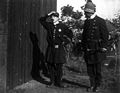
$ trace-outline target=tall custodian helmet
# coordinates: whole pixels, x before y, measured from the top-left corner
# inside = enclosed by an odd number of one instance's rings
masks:
[[[81,8],[86,12],[95,13],[96,11],[96,5],[92,2],[87,2],[84,7]]]

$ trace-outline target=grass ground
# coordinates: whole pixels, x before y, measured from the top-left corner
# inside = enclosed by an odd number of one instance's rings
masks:
[[[89,85],[89,76],[88,78],[87,73],[84,73],[77,69],[73,69],[75,68],[72,66],[67,66],[65,65],[63,69],[64,69],[63,83],[68,87],[64,88],[50,87],[49,87],[46,85],[42,83],[38,82],[34,80],[32,80],[22,85],[15,87],[14,90],[9,91],[9,93],[93,93],[91,92],[87,92],[87,88]],[[101,92],[98,93],[119,93],[119,85],[117,81],[117,78],[118,76],[114,74],[114,67],[112,68],[108,66],[104,66],[103,69],[103,73],[102,71],[103,77],[103,83],[101,87],[102,88]],[[86,72],[85,68],[84,63],[82,63],[83,65],[82,71]]]
[[[34,80],[32,80],[22,85],[16,87],[12,90],[8,92],[11,93],[89,93],[85,90],[88,88],[89,84],[89,77],[87,76],[86,65],[84,61],[81,56],[78,58],[73,56],[71,59],[67,59],[67,63],[64,65],[63,69],[64,73],[63,78],[63,83],[68,87],[64,88],[50,87],[46,87],[48,86],[44,84],[36,81]],[[119,76],[120,77],[119,73],[116,73],[117,67],[117,65],[115,57],[109,57],[103,62],[102,66],[102,70],[103,80],[102,85],[101,87],[102,91],[98,93],[119,93],[119,89],[120,85],[118,81]],[[91,93],[93,92],[88,92]]]

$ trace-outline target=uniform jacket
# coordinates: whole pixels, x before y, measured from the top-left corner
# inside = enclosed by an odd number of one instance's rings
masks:
[[[93,19],[89,19],[85,20],[84,28],[82,36],[82,43],[83,49],[85,53],[84,58],[85,56],[85,61],[88,63],[97,63],[102,61],[105,57],[105,53],[104,53],[100,50],[103,48],[107,48],[108,36],[108,31],[107,29],[105,20],[101,18],[96,15]]]
[[[60,24],[55,25],[51,22],[48,22],[47,19],[49,16],[47,15],[45,16],[40,18],[40,22],[47,31],[47,39],[48,45],[46,53],[46,61],[52,63],[65,63],[65,54],[64,45],[68,43],[69,43],[69,39],[72,39],[73,35],[71,30],[67,29],[69,28],[61,22],[58,23]],[[58,48],[55,48],[55,45],[58,45]]]

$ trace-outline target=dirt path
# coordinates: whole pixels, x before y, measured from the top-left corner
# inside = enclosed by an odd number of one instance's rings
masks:
[[[66,69],[64,70],[63,83],[68,87],[63,88],[53,87],[49,87],[45,84],[38,82],[34,80],[32,80],[28,82],[14,88],[13,90],[9,91],[9,93],[93,93],[91,92],[87,92],[87,89],[89,85],[89,78],[86,74],[84,75],[80,75],[82,74],[71,70]],[[118,87],[114,88],[106,89],[102,89],[101,92],[97,92],[100,93],[119,93],[119,84]]]

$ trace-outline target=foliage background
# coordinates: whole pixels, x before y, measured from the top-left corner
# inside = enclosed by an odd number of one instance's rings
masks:
[[[83,54],[84,54],[81,49],[81,37],[83,29],[84,22],[85,21],[80,18],[83,16],[82,12],[78,11],[79,10],[75,11],[73,9],[75,8],[67,4],[67,6],[63,6],[61,9],[62,14],[61,18],[62,22],[68,26],[72,31],[74,35],[73,39],[70,44],[68,44],[66,48],[67,56],[66,55],[67,62],[64,67],[68,70],[76,73],[75,75],[77,76],[78,74],[83,76],[85,75],[86,77],[87,73],[86,68],[86,64],[83,58]],[[116,16],[117,17],[111,20],[107,20],[106,18],[106,25],[108,21],[109,23],[108,28],[110,28],[110,26],[114,27],[114,29],[111,29],[109,32],[109,45],[108,43],[109,49],[107,53],[109,55],[105,61],[104,61],[102,65],[103,83],[102,88],[115,87],[115,83],[117,83],[118,79],[118,78],[120,75],[117,73],[116,72],[117,67],[119,63],[117,62],[116,58],[118,54],[117,53],[119,40],[120,34],[120,13],[116,14]],[[111,56],[113,57],[108,57]]]

